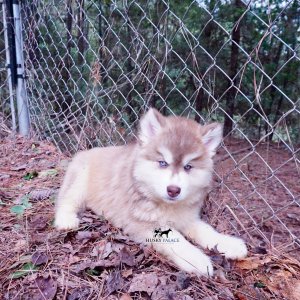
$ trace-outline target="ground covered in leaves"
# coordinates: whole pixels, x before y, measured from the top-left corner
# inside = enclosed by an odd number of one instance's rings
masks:
[[[244,203],[237,205],[233,202],[236,197],[225,188],[219,189],[211,194],[218,200],[219,205],[214,206],[215,201],[209,201],[204,217],[220,230],[229,233],[240,233],[249,245],[249,258],[239,262],[228,261],[217,253],[211,253],[216,270],[214,278],[201,278],[181,272],[156,253],[150,248],[135,243],[104,219],[89,212],[83,213],[81,226],[77,231],[57,232],[53,227],[54,200],[69,159],[58,151],[50,143],[6,137],[0,141],[0,291],[1,299],[70,299],[120,299],[124,300],[137,299],[199,299],[212,300],[283,299],[300,300],[300,265],[298,251],[290,241],[287,233],[276,223],[278,219],[294,234],[299,236],[299,215],[292,205],[282,203],[289,197],[271,180],[260,186],[262,169],[259,164],[260,159],[247,159],[235,169],[226,152],[220,152],[217,158],[220,177],[216,177],[216,184],[229,182],[234,186],[239,199],[244,199]],[[295,195],[300,193],[296,182],[297,174],[290,174],[290,167],[285,165],[287,173],[280,171],[288,184]],[[257,151],[264,158],[271,153],[281,159],[274,159],[271,163],[275,166],[287,154],[278,148],[274,153],[269,148],[268,153],[262,148]],[[267,197],[271,212],[266,209],[259,197],[263,192],[266,198],[266,190],[278,191]],[[243,146],[239,141],[227,146],[238,156],[242,154]],[[248,192],[250,182],[258,182],[254,193]]]

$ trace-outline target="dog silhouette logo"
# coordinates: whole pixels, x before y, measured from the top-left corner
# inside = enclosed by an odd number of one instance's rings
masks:
[[[146,242],[149,243],[171,243],[169,244],[178,243],[179,241],[179,237],[175,235],[172,229],[167,227],[162,229],[161,227],[157,227],[153,229],[153,233],[152,237],[146,238]]]
[[[172,229],[169,228],[168,230],[161,230],[161,228],[157,228],[159,229],[154,229],[154,235],[155,239],[157,237],[161,237],[161,238],[165,236],[167,238],[169,237],[169,233],[172,232]]]

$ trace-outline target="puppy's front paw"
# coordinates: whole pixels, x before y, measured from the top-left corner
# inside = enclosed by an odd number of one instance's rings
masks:
[[[217,249],[219,252],[224,254],[226,258],[233,259],[241,259],[247,256],[247,248],[245,242],[241,239],[236,237],[224,235],[222,235],[218,242],[217,247]]]
[[[59,230],[63,230],[74,229],[78,227],[80,222],[76,214],[66,213],[64,214],[59,214],[55,217],[55,221],[54,223],[55,227]]]
[[[174,259],[179,268],[189,273],[193,273],[202,276],[212,276],[213,274],[213,266],[209,257],[204,254],[198,249],[193,249],[193,250],[186,253],[181,253],[183,254],[180,258]]]

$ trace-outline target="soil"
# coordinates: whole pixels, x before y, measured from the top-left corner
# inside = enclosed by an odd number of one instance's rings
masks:
[[[216,227],[219,231],[242,236],[248,244],[249,256],[244,260],[237,262],[226,260],[220,253],[210,252],[216,270],[214,278],[204,278],[182,272],[148,247],[135,243],[104,219],[88,211],[81,216],[82,221],[79,229],[67,232],[59,232],[54,229],[53,224],[54,201],[69,159],[65,154],[61,153],[50,143],[10,136],[6,136],[0,142],[0,291],[1,299],[186,299],[225,300],[234,299],[242,300],[251,299],[300,299],[300,216],[299,153],[288,150],[283,144],[258,143],[251,140],[252,146],[249,141],[232,139],[225,141],[216,156],[216,172],[212,190],[203,211],[203,218]]]

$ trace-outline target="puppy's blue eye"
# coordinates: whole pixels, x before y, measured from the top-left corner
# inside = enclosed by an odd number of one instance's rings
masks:
[[[184,170],[187,171],[191,170],[192,168],[193,167],[189,164],[188,164],[184,166]]]
[[[168,165],[169,164],[165,161],[160,161],[158,162],[160,167],[162,168],[166,168]]]

